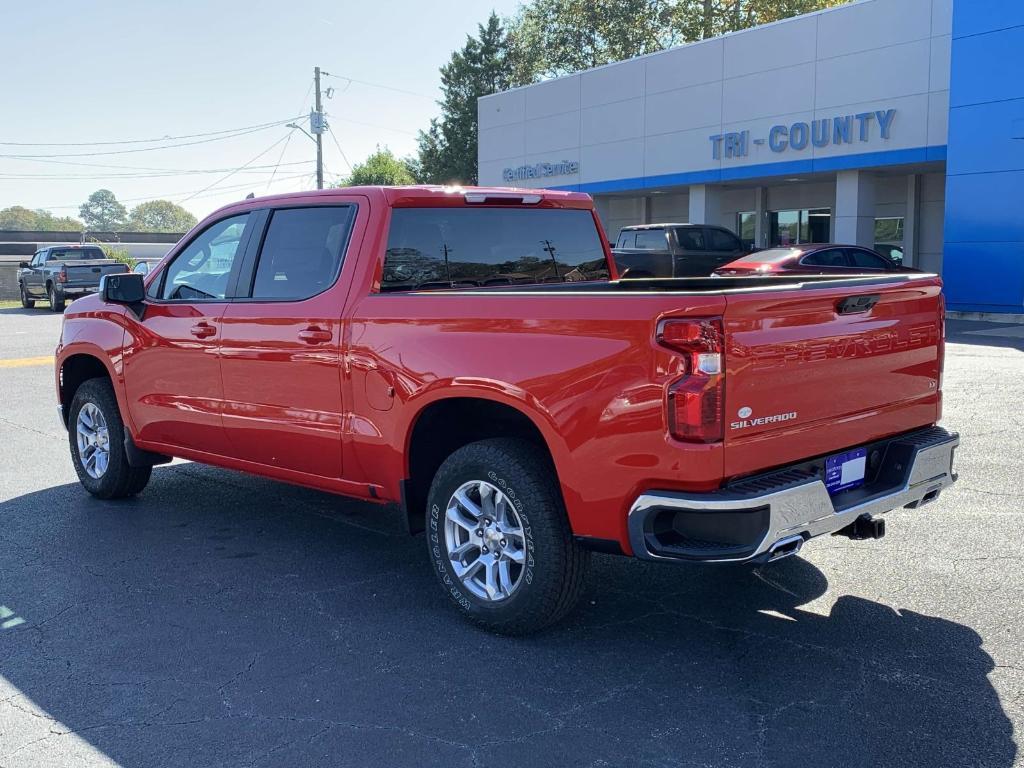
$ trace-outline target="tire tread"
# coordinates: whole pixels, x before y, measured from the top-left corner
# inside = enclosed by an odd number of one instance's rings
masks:
[[[101,499],[117,499],[135,496],[145,488],[151,477],[152,467],[134,467],[130,465],[124,447],[124,426],[111,382],[105,378],[95,378],[84,381],[76,392],[69,410],[68,421],[69,444],[75,469],[80,481],[89,493]],[[89,476],[84,470],[78,458],[75,427],[78,412],[83,404],[90,401],[99,406],[106,420],[110,442],[110,462],[106,473],[98,480]]]
[[[528,611],[518,611],[506,619],[495,617],[492,612],[462,611],[472,622],[489,630],[511,635],[523,635],[537,632],[561,620],[575,607],[585,587],[589,553],[575,540],[565,509],[556,473],[546,452],[528,441],[511,438],[495,438],[469,444],[457,450],[444,462],[436,475],[430,496],[434,496],[438,485],[457,472],[460,465],[479,464],[504,468],[516,476],[516,492],[520,498],[528,498],[533,507],[530,511],[535,539],[539,534],[545,538],[542,548],[546,557],[551,557],[560,576],[535,585]]]

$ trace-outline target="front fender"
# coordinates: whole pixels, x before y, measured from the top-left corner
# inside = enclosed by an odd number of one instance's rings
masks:
[[[84,306],[76,307],[73,314],[65,316],[60,342],[55,352],[55,384],[58,403],[66,410],[70,403],[64,401],[61,383],[61,373],[67,361],[78,354],[99,360],[111,380],[122,417],[134,435],[135,430],[131,421],[124,388],[122,359],[125,330],[124,317],[124,308],[104,304],[94,297],[79,300]]]

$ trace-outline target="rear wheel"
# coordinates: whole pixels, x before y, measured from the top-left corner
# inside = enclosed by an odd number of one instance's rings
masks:
[[[566,514],[556,476],[547,454],[530,443],[513,439],[493,439],[472,443],[457,450],[440,466],[429,492],[427,514],[427,540],[430,559],[443,589],[466,617],[485,628],[505,634],[533,633],[561,619],[574,607],[582,592],[589,553],[575,541]]]
[[[51,284],[48,289],[48,297],[51,310],[55,312],[62,311],[65,309],[65,300],[63,296],[58,294],[55,286]]]
[[[76,392],[69,411],[69,441],[74,467],[83,487],[93,495],[105,499],[123,498],[137,495],[147,484],[151,475],[152,467],[133,467],[129,464],[124,445],[124,426],[110,380],[103,378],[94,378],[83,383]]]
[[[33,308],[35,305],[35,301],[28,296],[24,282],[19,284],[21,304],[23,308]]]

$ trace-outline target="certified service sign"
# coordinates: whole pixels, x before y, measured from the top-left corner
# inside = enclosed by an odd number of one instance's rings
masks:
[[[505,168],[502,173],[504,181],[509,182],[560,176],[575,175],[579,173],[579,161],[564,161],[551,163],[545,162],[529,165],[525,165],[513,168]]]

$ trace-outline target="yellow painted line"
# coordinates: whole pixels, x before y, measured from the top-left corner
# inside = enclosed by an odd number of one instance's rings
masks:
[[[0,368],[13,368],[37,366],[50,365],[54,363],[54,356],[41,356],[36,357],[9,359],[0,359]]]

